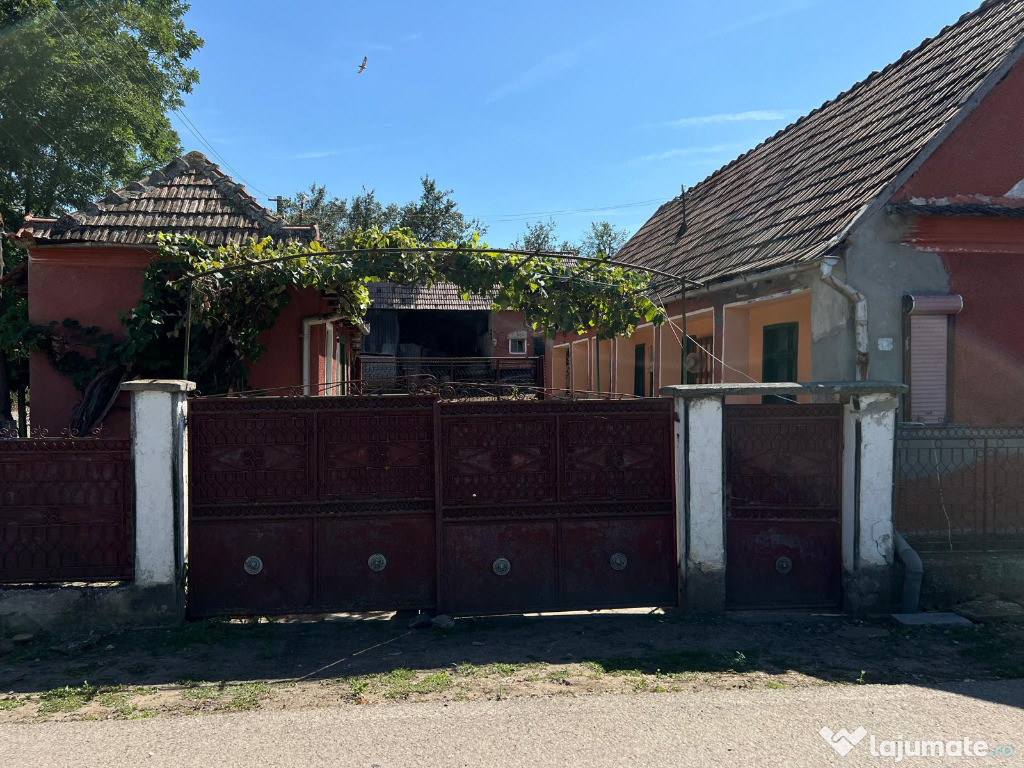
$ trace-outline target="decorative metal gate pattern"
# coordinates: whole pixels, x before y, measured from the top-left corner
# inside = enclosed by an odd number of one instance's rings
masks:
[[[439,549],[442,565],[439,604],[442,610],[463,614],[529,610],[675,604],[676,574],[671,400],[616,401],[453,402],[440,404],[441,484],[441,532]]]
[[[438,402],[430,397],[233,398],[193,400],[190,413],[192,500],[190,519],[189,598],[192,616],[437,607],[463,614],[539,609],[675,603],[676,570],[672,480],[672,414],[670,401],[580,402]]]
[[[126,440],[33,438],[29,439],[0,440],[0,583],[116,580],[132,578],[133,569],[130,443]]]
[[[841,490],[842,406],[838,404],[725,406],[728,495],[726,533],[727,553],[727,602],[733,607],[834,607],[841,602]]]

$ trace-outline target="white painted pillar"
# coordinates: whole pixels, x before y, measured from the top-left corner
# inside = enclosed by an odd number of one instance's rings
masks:
[[[844,425],[843,567],[848,607],[856,613],[870,613],[888,610],[889,591],[894,555],[893,498],[893,468],[897,399],[894,394],[880,393],[855,396],[845,408]]]
[[[186,393],[196,388],[193,382],[173,380],[137,380],[124,383],[122,389],[131,393],[132,439],[135,503],[135,585],[141,587],[175,587],[187,550],[187,486]]]
[[[725,459],[724,450],[724,397],[716,396],[687,398],[688,459],[686,473],[686,486],[689,490],[686,567],[686,607],[697,610],[722,611],[725,603],[725,499],[724,476]]]

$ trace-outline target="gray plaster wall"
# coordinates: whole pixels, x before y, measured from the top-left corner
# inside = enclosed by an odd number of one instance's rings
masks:
[[[844,256],[834,273],[867,297],[868,305],[870,380],[903,381],[903,322],[902,299],[906,293],[944,293],[949,291],[949,278],[939,255],[917,251],[900,243],[909,223],[906,217],[891,215],[879,210],[855,228],[848,240]],[[815,380],[840,380],[853,378],[855,374],[853,312],[849,302],[835,290],[817,280],[812,283],[812,369]],[[880,349],[880,340],[891,340],[892,350]]]

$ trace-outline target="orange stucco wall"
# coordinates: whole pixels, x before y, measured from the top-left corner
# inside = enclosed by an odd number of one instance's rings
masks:
[[[29,289],[28,302],[30,323],[44,325],[69,318],[77,320],[84,326],[97,326],[107,333],[122,337],[121,315],[134,307],[140,297],[143,273],[152,256],[152,251],[136,248],[49,246],[29,249]],[[37,353],[30,360],[31,420],[33,430],[44,430],[55,437],[69,425],[73,408],[82,400],[70,379],[52,368],[44,355]],[[105,436],[127,436],[130,428],[128,396],[122,395],[104,422]]]
[[[323,317],[332,311],[328,302],[314,289],[304,289],[299,291],[293,291],[290,302],[282,311],[274,327],[263,333],[260,338],[265,350],[257,362],[251,366],[249,373],[249,386],[254,389],[272,389],[280,387],[293,387],[302,385],[302,356],[303,352],[302,323],[304,317]],[[323,382],[325,374],[325,342],[323,325],[316,325],[311,328],[310,359],[310,376],[317,382]]]

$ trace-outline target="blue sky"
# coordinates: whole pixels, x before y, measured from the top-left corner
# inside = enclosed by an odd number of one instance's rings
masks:
[[[316,181],[342,197],[373,187],[382,201],[404,202],[418,194],[420,175],[428,173],[454,192],[462,210],[489,224],[488,243],[507,246],[531,221],[554,215],[559,236],[575,240],[594,218],[634,232],[660,204],[792,121],[886,64],[976,6],[981,0],[748,0],[637,2],[594,0],[567,2],[330,2],[326,0],[194,0],[187,20],[207,43],[194,59],[202,80],[186,103],[185,113],[256,196],[290,195]],[[176,119],[185,149],[209,150]],[[365,74],[355,75],[363,55],[369,59]]]

